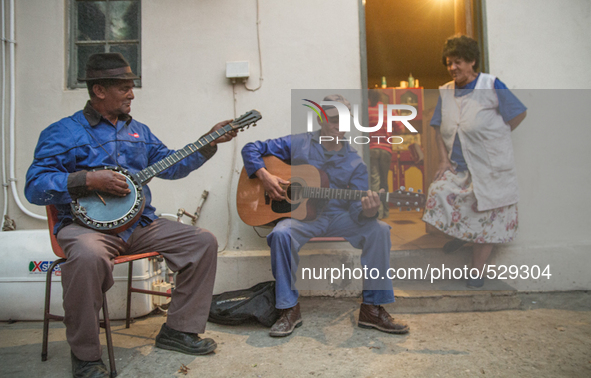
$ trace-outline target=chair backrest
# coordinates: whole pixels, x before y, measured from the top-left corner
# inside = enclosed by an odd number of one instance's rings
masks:
[[[66,258],[66,256],[62,249],[57,242],[57,238],[53,231],[55,226],[58,221],[58,213],[57,208],[53,205],[47,205],[46,208],[50,238],[51,242],[52,249],[55,255],[61,258]]]

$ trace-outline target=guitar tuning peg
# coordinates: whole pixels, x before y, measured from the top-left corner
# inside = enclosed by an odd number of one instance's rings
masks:
[[[402,185],[400,188],[401,191],[404,191],[405,189],[404,185],[403,187]]]
[[[419,188],[418,193],[422,193],[422,190],[420,189]]]
[[[400,206],[402,204],[399,202],[397,202],[397,206]]]
[[[409,192],[413,192],[415,190],[412,188],[413,187],[409,188]]]
[[[421,209],[417,207],[416,210],[418,212],[420,212]]]

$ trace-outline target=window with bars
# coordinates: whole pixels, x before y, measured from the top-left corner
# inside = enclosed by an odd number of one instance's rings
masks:
[[[70,46],[70,59],[68,88],[80,88],[87,85],[77,79],[85,77],[85,65],[91,54],[105,52],[117,52],[122,54],[130,64],[132,70],[137,76],[141,76],[141,0],[70,0],[71,17]],[[135,86],[141,86],[141,80],[135,80]]]

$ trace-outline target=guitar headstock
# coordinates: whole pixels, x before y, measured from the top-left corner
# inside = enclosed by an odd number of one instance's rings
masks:
[[[404,210],[413,210],[420,211],[421,208],[425,207],[426,202],[426,198],[424,194],[420,190],[415,193],[411,187],[407,192],[404,187],[400,187],[400,189],[388,194],[389,196],[388,201],[398,207]]]
[[[252,125],[256,127],[256,122],[262,118],[261,114],[258,110],[254,109],[247,112],[233,120],[230,124],[233,130],[243,131]]]

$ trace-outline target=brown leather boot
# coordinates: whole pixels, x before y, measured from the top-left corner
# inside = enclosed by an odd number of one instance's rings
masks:
[[[405,334],[409,332],[409,327],[406,323],[399,321],[395,321],[382,306],[361,304],[358,325],[361,328],[374,328],[386,333]]]
[[[302,322],[299,302],[294,307],[286,309],[281,309],[281,314],[279,318],[272,327],[269,334],[273,337],[284,337],[290,335],[294,330],[296,328],[302,325]]]

